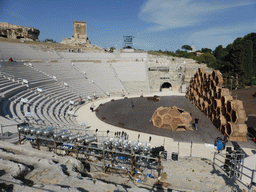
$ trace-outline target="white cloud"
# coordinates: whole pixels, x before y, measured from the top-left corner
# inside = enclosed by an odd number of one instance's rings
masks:
[[[213,0],[211,1],[193,0],[195,1],[189,0],[148,0],[142,7],[139,14],[139,18],[145,21],[154,23],[155,25],[149,28],[152,31],[163,31],[169,29],[183,27],[193,26],[198,24],[208,19],[207,15],[219,12],[225,9],[237,7],[247,5],[253,4],[256,2],[251,0],[244,1],[227,1],[229,2]]]
[[[208,47],[207,48],[215,49],[218,45],[223,45],[224,47],[229,44],[233,42],[236,38],[241,37],[242,37],[247,34],[255,31],[256,20],[252,22],[240,23],[241,24],[232,25],[228,25],[224,27],[215,27],[209,28],[205,30],[199,31],[192,34],[187,38],[186,42],[189,44],[195,43],[196,49]]]

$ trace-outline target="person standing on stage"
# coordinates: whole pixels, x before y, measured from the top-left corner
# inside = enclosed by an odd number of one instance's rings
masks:
[[[197,131],[198,127],[199,119],[197,118],[195,118],[195,128]]]
[[[93,113],[94,111],[95,106],[93,102],[90,108],[90,109]]]

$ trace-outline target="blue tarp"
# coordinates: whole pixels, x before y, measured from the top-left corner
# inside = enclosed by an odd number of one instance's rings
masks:
[[[218,141],[217,144],[217,150],[219,151],[223,150],[223,145],[222,141]]]

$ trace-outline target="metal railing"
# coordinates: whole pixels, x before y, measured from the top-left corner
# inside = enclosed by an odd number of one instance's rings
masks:
[[[231,159],[232,158],[227,158],[226,154],[224,155],[220,153],[216,152],[214,152],[213,163],[213,165],[218,167],[228,175],[229,177],[238,181],[243,185],[249,189],[249,192],[254,184],[255,186],[254,180],[255,170],[247,167],[243,165],[245,153],[236,153],[237,157],[238,155],[242,155],[242,158],[239,160],[237,160],[236,156],[233,160],[232,162]],[[242,176],[244,176],[250,179],[250,184],[248,185],[245,184],[242,180]],[[248,174],[244,173],[244,169],[245,169],[252,173],[250,174]],[[217,161],[224,164],[221,166],[220,166],[215,162]],[[223,162],[218,156],[223,158],[224,160]],[[231,162],[227,164],[227,160]],[[228,168],[229,171],[227,171]],[[226,166],[226,170],[225,169]]]

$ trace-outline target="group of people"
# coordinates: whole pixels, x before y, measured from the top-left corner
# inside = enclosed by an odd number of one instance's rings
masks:
[[[78,101],[78,103],[79,105],[83,104],[83,100],[81,96],[79,96]],[[90,108],[90,109],[93,113],[94,111],[95,106],[93,102]],[[96,92],[93,92],[93,97],[95,101],[97,99]]]
[[[111,48],[107,48],[106,50],[106,48],[104,49],[105,53],[113,53],[114,48],[112,46]]]
[[[79,96],[78,101],[79,105],[81,105],[83,103],[82,98],[83,97]],[[97,93],[93,92],[93,97],[95,101],[97,98],[96,94]]]
[[[77,53],[82,52],[82,49],[77,48],[77,51],[72,50],[74,49],[69,49],[69,52],[79,52]]]
[[[82,103],[82,97],[80,95],[78,99],[79,105],[83,104]]]

